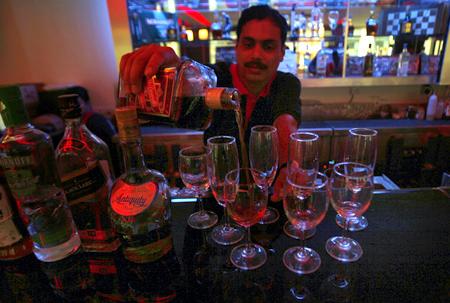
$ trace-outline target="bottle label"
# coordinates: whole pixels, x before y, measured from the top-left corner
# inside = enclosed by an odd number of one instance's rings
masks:
[[[39,178],[38,176],[33,176],[31,169],[17,169],[13,170],[5,170],[5,176],[12,193],[13,193],[16,198],[23,198],[32,195],[36,191]]]
[[[68,201],[71,206],[84,201],[95,199],[95,195],[107,182],[106,176],[100,164],[96,162],[89,167],[72,172],[63,176],[62,177],[62,184]]]
[[[113,275],[117,274],[117,268],[115,264],[113,259],[108,259],[104,258],[106,259],[89,259],[89,266],[90,272],[91,274],[106,275]]]
[[[128,247],[124,248],[124,257],[128,260],[135,263],[144,263],[156,261],[168,253],[172,249],[173,245],[172,237],[170,234],[164,238],[146,245],[137,247]]]
[[[120,215],[125,216],[134,216],[146,210],[151,204],[154,200],[157,195],[158,191],[158,184],[154,182],[150,182],[140,185],[130,185],[119,179],[113,188],[111,194],[111,206],[114,212]]]

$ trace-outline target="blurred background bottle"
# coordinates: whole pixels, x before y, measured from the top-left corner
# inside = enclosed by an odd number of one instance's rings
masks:
[[[407,48],[407,44],[406,42],[403,46],[403,49],[399,56],[398,62],[397,75],[399,77],[407,77],[408,75],[409,65],[410,55]]]
[[[370,14],[366,22],[366,32],[368,36],[376,36],[378,28],[378,21],[375,19],[374,10],[372,10],[371,9]]]
[[[92,133],[81,120],[82,116],[78,94],[73,94],[59,96],[58,104],[61,115],[65,122],[65,133],[56,150],[56,158],[57,166],[64,190],[85,251],[102,252],[113,252],[121,245],[113,229],[108,210],[108,196],[113,180],[112,164],[108,147],[103,141]]]
[[[369,45],[366,56],[365,55],[364,62],[364,76],[369,77],[371,77],[373,74],[373,69],[374,57],[372,49],[372,44],[369,44]]]
[[[120,142],[124,160],[125,172],[117,178],[112,188],[109,199],[113,224],[122,243],[122,250],[126,259],[135,263],[142,263],[155,262],[167,254],[173,247],[173,243],[171,231],[171,214],[169,186],[164,176],[156,170],[147,169],[141,145],[141,137],[136,108],[132,105],[116,108],[116,117]]]
[[[57,171],[53,145],[49,135],[35,128],[29,123],[29,119],[23,103],[22,92],[19,86],[0,87],[1,115],[7,130],[0,143],[0,165],[3,169],[9,186],[18,206],[19,213],[26,226],[33,242],[33,251],[37,258],[43,261],[54,261],[59,260],[77,251],[80,246],[80,239],[63,191]]]

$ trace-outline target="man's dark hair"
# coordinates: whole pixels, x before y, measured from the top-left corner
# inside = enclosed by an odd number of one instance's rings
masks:
[[[267,5],[258,5],[252,6],[247,8],[243,10],[241,15],[238,21],[237,28],[237,39],[239,39],[243,26],[250,21],[256,19],[258,20],[269,19],[271,20],[279,27],[282,44],[283,46],[286,41],[288,27],[286,19],[276,10]]]

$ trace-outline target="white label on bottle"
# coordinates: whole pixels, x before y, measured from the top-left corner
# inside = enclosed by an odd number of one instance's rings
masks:
[[[7,195],[3,185],[0,184],[0,247],[8,246],[22,239],[21,235],[14,223],[12,219],[12,213],[11,209],[9,205],[10,202]]]

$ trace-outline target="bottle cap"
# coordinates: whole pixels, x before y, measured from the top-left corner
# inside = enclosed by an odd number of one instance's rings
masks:
[[[4,123],[6,127],[9,127],[22,124],[29,123],[28,115],[25,107],[23,103],[23,92],[19,86],[0,86],[0,113]]]
[[[134,139],[140,139],[140,129],[138,120],[137,111],[136,107],[132,106],[126,106],[122,107],[116,108],[115,113],[118,130],[119,139],[123,140]]]
[[[205,103],[209,108],[214,109],[227,109],[225,110],[236,109],[240,104],[240,98],[239,94],[237,90],[233,88],[216,87],[214,88],[208,88],[205,93]]]
[[[66,94],[58,96],[58,107],[60,111],[60,113],[63,119],[76,119],[81,117],[81,109],[78,98],[80,97],[76,94]]]

